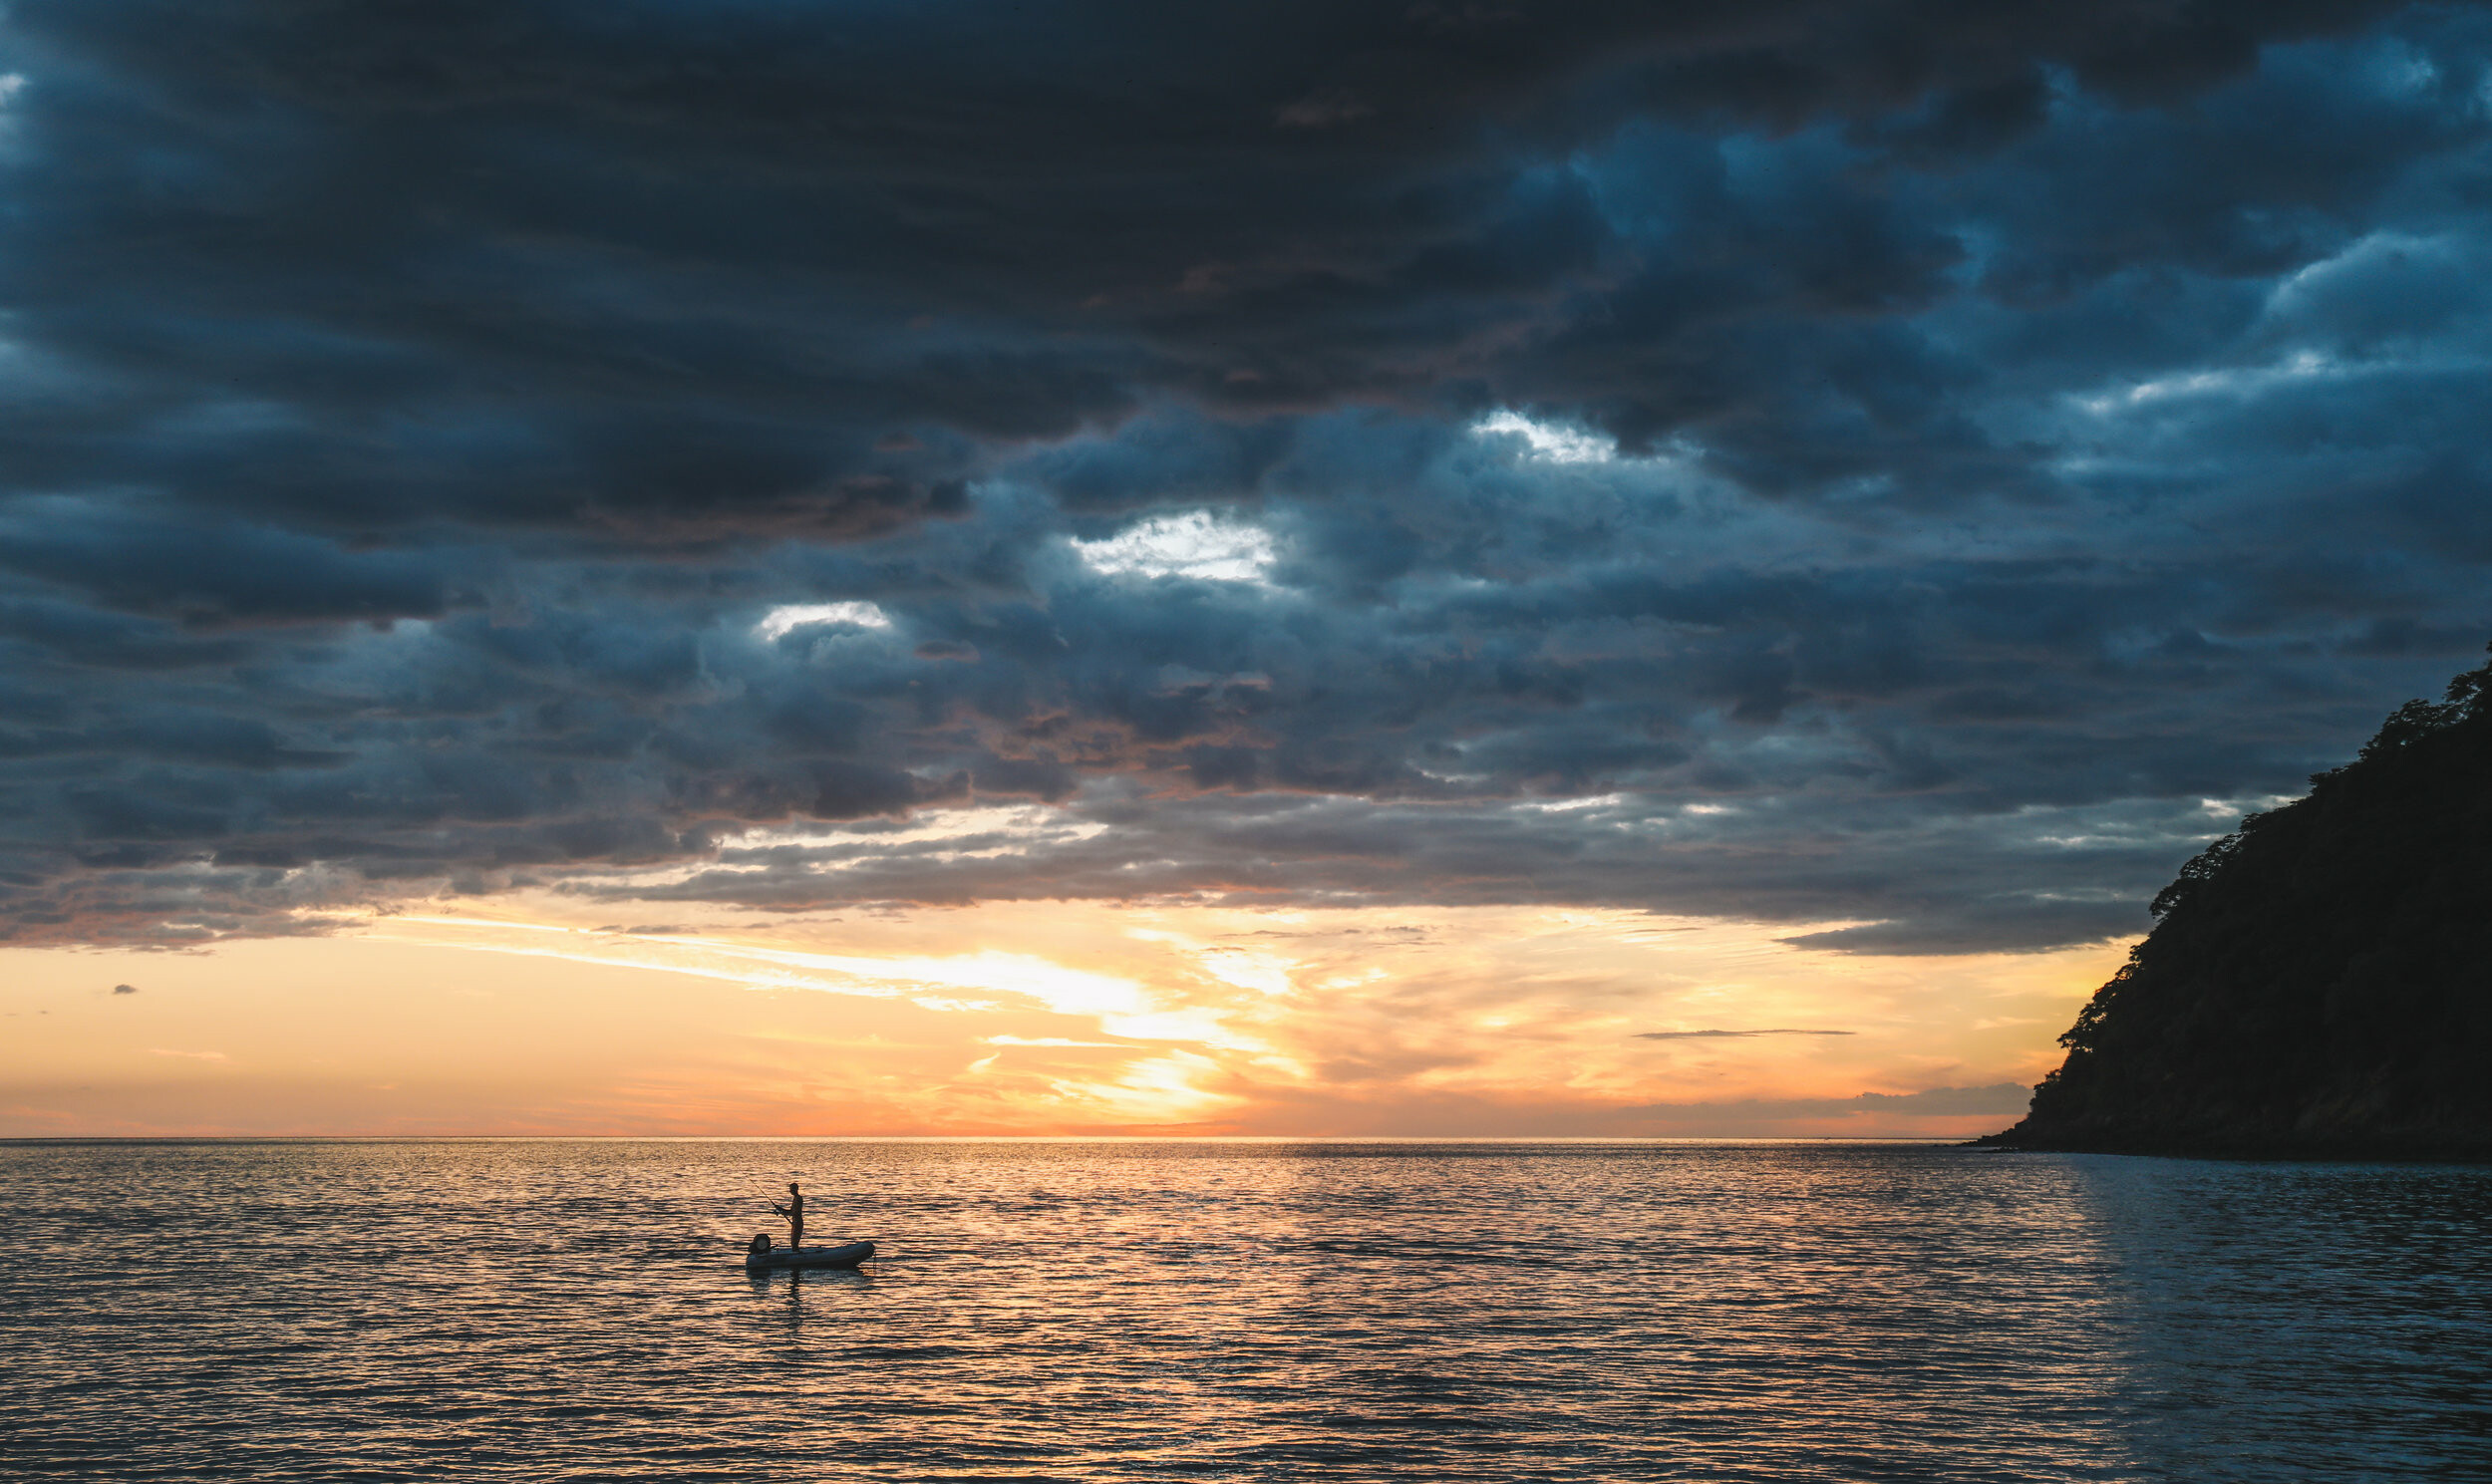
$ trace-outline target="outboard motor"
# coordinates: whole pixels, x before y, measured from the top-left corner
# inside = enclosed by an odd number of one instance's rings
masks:
[[[773,1239],[767,1232],[755,1235],[748,1247],[748,1256],[750,1260],[766,1260],[773,1249]]]

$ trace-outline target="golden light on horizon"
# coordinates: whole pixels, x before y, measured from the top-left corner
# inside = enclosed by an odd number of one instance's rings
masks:
[[[383,915],[342,936],[228,943],[203,953],[15,950],[0,1009],[17,1029],[0,1054],[0,1133],[1337,1134],[1972,1134],[2014,1119],[1903,1101],[1926,1090],[2029,1082],[2056,1059],[2052,1039],[2119,959],[2116,945],[2042,955],[1852,958],[1777,942],[1811,928],[1533,908],[1292,910],[1039,902],[756,921],[748,915],[635,928],[591,921],[581,901],[540,894]]]

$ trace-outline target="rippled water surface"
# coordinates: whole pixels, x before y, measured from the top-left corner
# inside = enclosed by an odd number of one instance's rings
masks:
[[[405,1142],[0,1144],[0,1476],[131,1479],[2049,1480],[2492,1479],[2492,1170],[1988,1154],[1925,1146],[1128,1143]],[[736,1248],[770,1223],[765,1201],[788,1177],[808,1181],[814,1239],[873,1238],[887,1255],[863,1272],[747,1277]]]

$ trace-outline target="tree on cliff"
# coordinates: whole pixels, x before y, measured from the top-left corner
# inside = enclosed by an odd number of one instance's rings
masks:
[[[2454,679],[2443,703],[2412,701],[2391,716],[2354,761],[2316,776],[2307,797],[2255,816],[2191,860],[2151,905],[2157,925],[2060,1039],[2068,1056],[2036,1089],[2025,1120],[1984,1142],[2035,1148],[2376,1156],[2492,1157],[2492,662]]]

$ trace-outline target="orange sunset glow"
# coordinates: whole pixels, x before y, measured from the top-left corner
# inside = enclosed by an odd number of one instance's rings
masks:
[[[2116,949],[1934,958],[1856,958],[1780,944],[1794,929],[1598,911],[1509,908],[1280,911],[1031,903],[776,922],[591,923],[575,902],[546,896],[445,904],[373,918],[334,936],[236,942],[197,952],[17,951],[0,1002],[0,1134],[556,1133],[821,1135],[1156,1134],[1335,1135],[1970,1135],[1997,1121],[2051,1060],[2050,1037],[2117,961]]]

